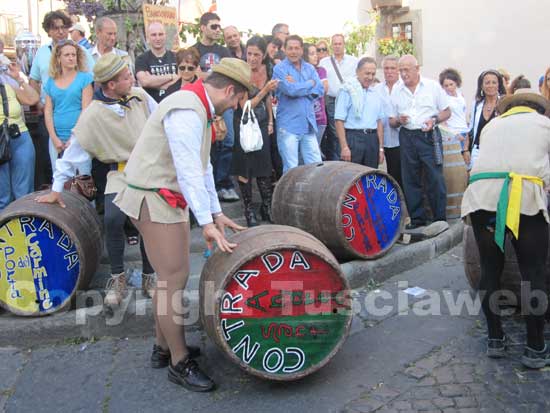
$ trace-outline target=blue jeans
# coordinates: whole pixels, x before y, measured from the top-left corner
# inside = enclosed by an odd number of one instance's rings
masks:
[[[290,169],[299,165],[299,153],[302,157],[304,164],[310,164],[322,161],[319,147],[315,133],[304,134],[300,135],[293,134],[287,131],[283,128],[279,126],[277,133],[278,147],[283,163],[283,174],[287,172]]]
[[[223,116],[227,129],[227,134],[223,141],[214,143],[211,154],[215,184],[217,190],[224,189],[229,189],[234,187],[234,185],[230,175],[230,172],[234,142],[233,116],[234,112],[231,108],[224,112]]]
[[[2,211],[10,202],[34,191],[34,184],[35,154],[34,146],[29,133],[26,131],[21,133],[21,137],[10,140],[10,146],[12,157],[11,161],[4,164],[0,165],[0,211]]]

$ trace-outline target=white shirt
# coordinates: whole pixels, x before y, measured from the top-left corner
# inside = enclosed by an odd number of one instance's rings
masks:
[[[384,81],[374,87],[374,90],[382,97],[385,116],[382,120],[384,129],[384,147],[389,148],[399,147],[399,128],[392,128],[389,124],[389,117],[393,112],[391,100],[389,87],[387,85],[386,81]],[[393,88],[397,87],[402,83],[401,79],[397,79],[399,80],[394,84]]]
[[[447,126],[456,134],[464,133],[469,131],[468,124],[466,120],[466,103],[464,98],[462,94],[457,90],[457,96],[448,96],[449,103],[449,107],[451,111],[451,116],[446,122]]]
[[[215,187],[212,165],[209,160],[206,171],[204,174],[201,158],[201,151],[203,131],[203,125],[199,116],[195,111],[188,109],[174,109],[164,117],[163,123],[176,170],[178,184],[190,208],[201,226],[213,222],[212,214],[222,212]],[[215,113],[212,105],[210,113]]]
[[[402,126],[409,130],[422,129],[425,122],[442,111],[449,107],[448,96],[439,83],[433,80],[422,77],[421,78],[413,94],[410,90],[404,83],[394,86],[391,95],[392,105],[393,111],[391,117],[396,118],[401,115],[405,115],[409,117],[409,122]]]
[[[210,160],[204,174],[201,158],[201,152],[203,132],[203,125],[199,116],[195,111],[188,109],[176,109],[169,112],[164,118],[163,123],[174,162],[178,182],[180,189],[199,224],[203,226],[209,223],[213,222],[212,215],[221,212],[213,175],[213,170]],[[207,92],[205,93],[213,117],[215,109]]]
[[[131,60],[129,55],[126,51],[113,47],[110,53],[113,53],[117,55],[122,58],[122,59],[128,66],[128,67],[133,75],[134,73],[134,66]],[[100,54],[98,50],[97,45],[96,44],[90,51],[91,54],[93,58],[96,62],[100,59],[102,55]]]
[[[327,95],[331,97],[336,98],[342,85],[338,77],[331,61],[331,57],[328,56],[320,60],[319,66],[323,67],[327,71],[328,87]],[[356,74],[358,59],[353,56],[345,54],[340,62],[336,58],[334,59],[344,82],[354,78]]]
[[[54,172],[52,190],[56,192],[62,192],[64,183],[75,176],[77,169],[81,170],[92,161],[90,154],[81,147],[73,132],[71,135],[68,148],[64,152],[62,158],[56,160],[55,170]],[[121,117],[125,116],[126,110],[118,104],[104,104],[105,107],[114,112]],[[151,113],[157,108],[158,104],[152,97],[147,94],[147,104],[149,109],[149,113]]]

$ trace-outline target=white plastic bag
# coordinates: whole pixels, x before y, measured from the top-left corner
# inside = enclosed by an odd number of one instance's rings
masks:
[[[245,153],[257,151],[262,149],[263,143],[262,133],[252,109],[250,100],[247,100],[243,108],[243,111],[240,123],[240,143],[242,148]]]

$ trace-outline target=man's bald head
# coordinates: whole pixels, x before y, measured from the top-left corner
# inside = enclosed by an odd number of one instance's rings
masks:
[[[401,77],[404,83],[408,87],[415,87],[418,83],[420,79],[418,60],[412,55],[403,55],[399,60],[398,66]]]

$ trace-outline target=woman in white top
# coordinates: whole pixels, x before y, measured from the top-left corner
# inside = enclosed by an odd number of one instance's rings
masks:
[[[465,146],[471,151],[471,161],[469,167],[471,169],[477,158],[479,150],[481,132],[486,124],[498,115],[496,108],[498,102],[500,98],[506,96],[506,91],[502,75],[498,71],[490,69],[481,73],[478,78],[478,83],[475,100],[472,109],[472,115],[470,121],[470,128],[469,145]]]
[[[445,123],[447,127],[451,130],[455,137],[455,142],[452,143],[460,142],[465,163],[470,164],[470,152],[466,150],[466,141],[468,137],[469,127],[466,118],[466,102],[460,90],[462,83],[461,75],[456,69],[449,68],[442,71],[439,76],[439,82],[448,95],[449,107],[451,111],[451,117]]]

